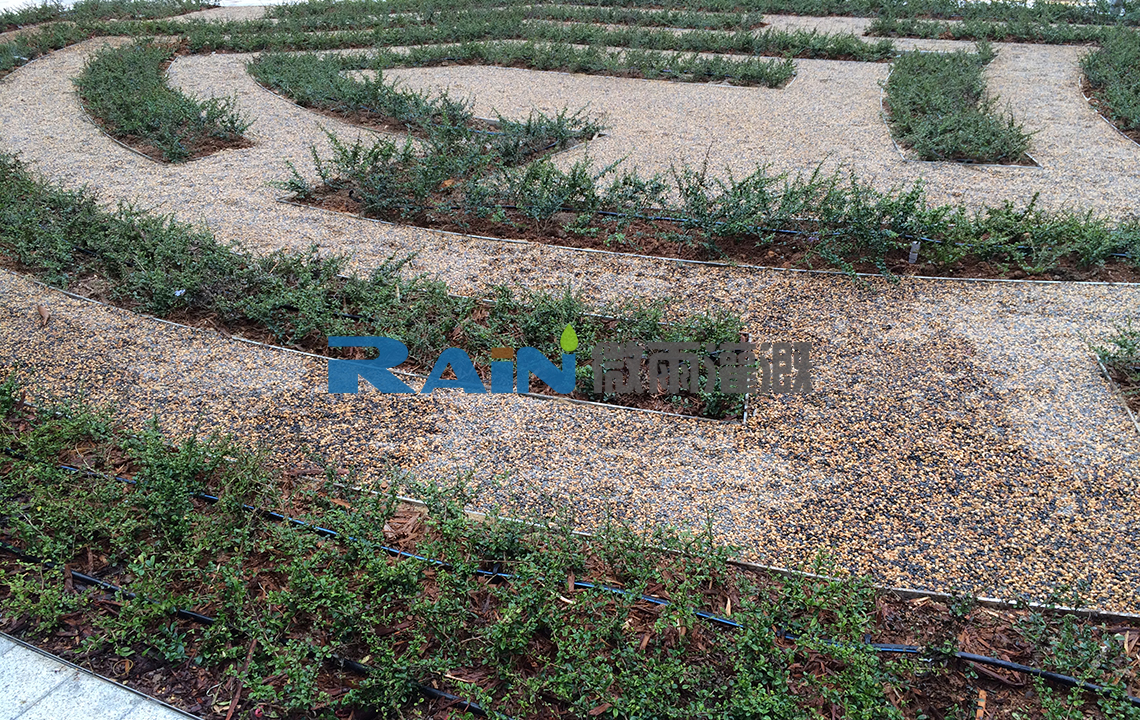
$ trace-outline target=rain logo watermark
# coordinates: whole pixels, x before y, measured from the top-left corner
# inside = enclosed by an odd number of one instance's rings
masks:
[[[638,394],[720,393],[731,394],[807,393],[812,391],[810,343],[698,343],[694,342],[604,343],[595,345],[591,357],[594,393],[607,395]],[[420,393],[427,394],[438,388],[460,389],[466,393],[531,393],[534,377],[546,384],[555,393],[567,395],[574,393],[576,384],[578,338],[572,326],[566,325],[559,339],[562,366],[555,365],[542,351],[532,347],[491,349],[489,389],[484,383],[467,353],[459,348],[448,348],[439,355]],[[361,377],[380,392],[410,394],[417,392],[390,372],[408,359],[408,348],[394,338],[367,336],[330,336],[329,347],[375,348],[378,357],[365,360],[331,359],[328,364],[328,393],[356,393]],[[444,378],[449,368],[455,377]]]

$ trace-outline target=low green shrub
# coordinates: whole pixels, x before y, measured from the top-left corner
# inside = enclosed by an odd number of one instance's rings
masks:
[[[584,23],[562,23],[528,20],[526,9],[509,7],[495,10],[470,10],[453,13],[424,14],[419,22],[393,22],[379,17],[369,22],[344,23],[344,27],[316,28],[314,22],[269,24],[264,21],[217,23],[194,23],[176,28],[173,23],[141,25],[154,34],[163,28],[186,37],[191,52],[223,50],[246,52],[273,50],[318,50],[339,48],[431,46],[480,42],[527,41],[538,43],[694,53],[714,53],[787,58],[792,57],[870,61],[884,61],[892,57],[895,48],[889,40],[867,42],[854,35],[768,29],[758,32],[745,28],[729,32],[704,30],[676,33],[668,29],[631,26],[616,28]]]
[[[706,167],[675,166],[669,174],[646,177],[620,170],[620,162],[597,168],[587,157],[562,168],[546,158],[516,168],[479,160],[482,148],[434,146],[422,152],[388,138],[345,144],[331,136],[333,151],[327,158],[312,152],[321,182],[316,186],[294,167],[292,178],[278,184],[301,199],[319,204],[322,193],[352,190],[365,215],[427,226],[445,225],[463,230],[478,224],[480,234],[498,233],[511,238],[526,230],[539,239],[586,237],[641,253],[639,242],[662,240],[697,249],[705,258],[750,258],[756,247],[793,248],[807,267],[824,266],[850,272],[868,264],[888,275],[916,240],[921,244],[921,257],[935,269],[950,269],[968,257],[985,262],[997,273],[1046,274],[1071,264],[1088,272],[1113,259],[1140,263],[1140,220],[1114,221],[1090,213],[1040,210],[1036,196],[1022,206],[1011,202],[974,211],[959,205],[930,204],[922,182],[882,192],[851,173],[818,169],[809,175],[773,174],[763,165],[742,179],[714,177]],[[467,174],[455,175],[458,162]],[[444,188],[443,179],[459,178]]]
[[[1101,48],[1084,56],[1080,63],[1089,84],[1101,103],[1101,111],[1123,131],[1135,133],[1140,137],[1140,50],[1140,31],[1118,30],[1103,36]]]
[[[62,575],[0,557],[0,616],[28,618],[36,633],[50,633],[80,612],[89,630],[80,649],[178,665],[189,660],[210,675],[237,675],[246,699],[271,718],[365,706],[394,716],[415,711],[415,682],[433,684],[512,718],[545,717],[563,710],[575,716],[690,718],[703,716],[809,718],[802,705],[824,697],[847,716],[897,720],[884,696],[885,664],[861,639],[870,630],[876,601],[867,580],[782,579],[744,574],[726,563],[730,550],[714,542],[711,530],[699,533],[663,529],[642,533],[612,522],[588,538],[575,534],[568,518],[534,518],[526,525],[492,516],[477,524],[462,512],[471,500],[462,486],[442,487],[405,476],[391,478],[428,504],[426,516],[409,515],[391,492],[374,496],[347,490],[335,472],[291,485],[290,514],[341,534],[331,539],[242,510],[244,505],[276,509],[282,480],[265,461],[220,437],[166,446],[154,425],[132,440],[124,429],[79,407],[61,416],[46,408],[0,419],[0,439],[22,457],[9,465],[10,485],[0,487],[3,536],[30,555],[75,567],[91,564],[138,596],[118,599],[111,613],[80,586],[65,593]],[[446,562],[443,568],[415,558],[392,558],[379,548],[392,546],[391,532],[411,520],[427,527],[421,539],[397,541],[417,556]],[[352,691],[334,698],[326,690],[329,677],[349,680],[334,664],[337,657],[361,661],[373,668],[366,677],[341,684]],[[809,654],[834,672],[815,683],[800,683],[795,662]],[[723,596],[733,597],[731,617],[743,626],[739,632],[706,623],[697,612],[723,612]],[[204,608],[217,622],[205,628],[170,617],[174,608]],[[79,451],[94,475],[69,473],[54,466],[58,458]],[[602,588],[568,587],[573,576],[628,588],[633,594],[617,594]],[[474,571],[493,567],[513,576],[509,583],[488,583]],[[670,603],[646,610],[638,595],[647,591],[668,597]],[[775,627],[798,634],[800,649],[780,647]],[[196,489],[219,496],[216,504],[187,508]],[[479,669],[492,683],[474,682],[457,668]],[[126,486],[104,474],[127,474],[140,485]]]
[[[146,43],[137,43],[118,48],[106,48],[88,60],[81,74],[74,79],[79,95],[88,111],[115,137],[141,145],[142,149],[168,162],[180,162],[189,159],[209,141],[239,142],[250,123],[235,110],[236,98],[214,98],[198,101],[171,87],[165,77],[164,64],[173,57],[174,48]]]
[[[1140,325],[1129,319],[1124,323],[1116,325],[1111,333],[1100,342],[1091,347],[1112,377],[1120,386],[1130,407],[1140,413]]]
[[[1030,137],[1009,111],[998,110],[998,98],[986,96],[983,69],[994,55],[988,44],[980,42],[977,52],[933,53],[912,52],[901,55],[895,62],[885,88],[887,106],[892,132],[901,145],[911,148],[924,160],[962,160],[987,163],[1018,162],[1028,149]]]
[[[0,44],[0,77],[15,69],[47,53],[85,40],[92,36],[92,32],[85,27],[67,23],[51,23],[21,34],[8,42]]]
[[[664,16],[669,13],[681,22],[677,27],[705,27],[722,24],[709,13],[722,14],[726,24],[746,13],[815,16],[833,16],[921,18],[1005,21],[1009,20],[1075,24],[1110,24],[1115,22],[1140,23],[1140,9],[1134,0],[1115,3],[1109,0],[1075,3],[1060,1],[996,0],[985,3],[963,3],[958,0],[576,0],[573,8],[532,2],[496,0],[435,0],[424,15],[455,9],[492,8],[520,5],[545,13],[549,7],[560,18],[590,17],[596,22],[643,23],[642,17]],[[417,13],[425,6],[411,0],[311,0],[269,8],[268,16],[279,20],[320,19],[332,24],[345,23],[365,17],[399,13]]]
[[[819,559],[798,574],[744,569],[728,562],[740,550],[717,543],[712,519],[703,529],[639,528],[605,518],[586,536],[570,511],[508,519],[494,508],[478,522],[464,512],[504,486],[493,482],[475,495],[464,479],[440,485],[393,471],[386,492],[359,491],[352,468],[316,467],[318,474],[299,476],[221,436],[170,441],[153,423],[134,433],[115,416],[84,405],[0,406],[0,449],[8,451],[0,484],[0,536],[23,552],[55,566],[20,560],[0,549],[0,620],[13,621],[33,643],[79,629],[70,657],[121,656],[156,682],[191,668],[200,683],[179,700],[223,707],[243,688],[235,714],[277,718],[346,715],[363,708],[390,717],[415,717],[445,706],[423,707],[417,687],[427,684],[483,706],[491,717],[712,718],[817,719],[820,706],[839,717],[885,720],[950,714],[975,670],[937,655],[965,635],[998,654],[1015,650],[1019,661],[1109,688],[1100,696],[1039,681],[1017,705],[1028,715],[1081,718],[1094,701],[1105,718],[1134,717],[1126,692],[1137,681],[1134,659],[1128,656],[1129,623],[1093,621],[1079,613],[1017,609],[995,611],[958,600],[946,608],[933,603],[917,612],[864,577],[831,580],[837,569]],[[876,652],[868,641],[889,642],[901,632],[925,639],[926,653],[901,655]],[[81,568],[134,593],[113,598],[68,574]],[[176,608],[206,613],[215,621],[207,625],[174,616]],[[311,527],[275,521],[252,508],[284,512]],[[424,512],[399,504],[398,491],[424,500]],[[367,676],[347,672],[343,660],[366,664]],[[72,458],[84,473],[59,468],[60,458]],[[18,394],[21,385],[10,375],[0,386]],[[565,501],[538,497],[548,507],[565,506]],[[218,499],[210,504],[192,494],[204,491]],[[641,599],[642,594],[668,599],[663,605]]]
[[[876,18],[867,29],[866,35],[888,37],[909,37],[935,39],[1056,44],[1082,44],[1100,42],[1114,29],[1111,25],[1057,24],[1030,18],[1003,21],[985,20],[968,20],[957,22],[894,17],[889,15]]]
[[[210,3],[197,0],[79,0],[69,6],[57,1],[44,1],[37,4],[31,4],[17,10],[7,9],[0,11],[0,30],[9,29],[52,21],[88,22],[102,20],[144,19],[165,18],[213,7]]]
[[[466,154],[456,148],[480,146],[491,162],[516,164],[544,151],[563,149],[602,130],[602,126],[579,113],[571,114],[564,112],[554,117],[533,111],[524,122],[498,116],[489,129],[474,117],[470,101],[457,101],[444,92],[439,94],[419,93],[400,87],[399,82],[386,82],[380,69],[376,69],[376,77],[356,80],[344,76],[344,70],[364,65],[375,68],[387,63],[371,61],[360,56],[322,56],[288,53],[265,53],[249,65],[250,74],[268,87],[289,97],[299,104],[341,116],[351,120],[358,119],[394,125],[458,154]],[[448,177],[468,174],[458,168]]]

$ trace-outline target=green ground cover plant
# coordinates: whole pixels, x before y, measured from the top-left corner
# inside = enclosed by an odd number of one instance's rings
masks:
[[[181,162],[206,154],[222,147],[241,146],[245,141],[242,135],[250,123],[235,110],[236,99],[214,98],[202,101],[189,97],[168,84],[164,71],[165,65],[174,55],[175,48],[147,43],[136,43],[119,48],[106,48],[90,58],[74,82],[87,111],[113,136],[137,147],[144,153],[167,162]]]
[[[369,54],[341,54],[321,56],[294,54],[264,54],[249,66],[252,74],[262,84],[304,106],[365,120],[378,114],[368,108],[412,103],[398,99],[378,80],[361,83],[342,76],[346,71],[369,70],[381,74],[388,69],[406,67],[426,67],[449,64],[480,64],[533,69],[701,82],[726,80],[734,84],[779,87],[795,76],[792,60],[779,61],[755,58],[741,59],[689,56],[651,51],[614,51],[557,44],[556,43],[467,43],[457,46],[422,46],[403,52],[384,50]],[[389,106],[385,113],[407,111]],[[382,100],[376,93],[390,99]]]
[[[1094,623],[1074,614],[980,608],[969,599],[918,606],[874,589],[866,577],[841,580],[740,569],[727,561],[735,549],[715,543],[712,530],[637,530],[612,520],[587,537],[573,533],[572,518],[559,515],[518,523],[493,513],[478,521],[463,512],[472,499],[462,479],[446,487],[427,485],[394,470],[390,489],[377,495],[350,489],[356,480],[350,469],[317,464],[289,470],[220,436],[169,443],[155,424],[133,433],[110,413],[75,404],[28,406],[15,374],[0,385],[0,627],[100,668],[118,666],[118,676],[148,688],[178,686],[177,699],[208,717],[319,718],[369,713],[392,717],[438,717],[463,711],[453,703],[424,703],[417,688],[427,683],[480,705],[495,717],[522,720],[543,717],[776,718],[796,720],[825,716],[893,719],[953,716],[954,703],[968,704],[981,688],[1028,720],[1067,717],[1135,719],[1126,694],[1136,683],[1133,625]],[[1106,686],[1111,692],[1097,696],[1038,682],[1033,696],[949,659],[960,641]],[[926,646],[923,654],[895,659],[865,644],[918,636]],[[282,513],[335,534],[277,521],[250,508]],[[424,498],[424,511],[396,502],[396,487]],[[132,596],[84,584],[80,572],[107,580]],[[177,608],[210,615],[212,625],[175,615]],[[725,628],[697,614],[729,618],[741,627]],[[344,660],[371,668],[365,677],[345,669]],[[810,569],[825,574],[834,570],[821,560]],[[642,595],[669,599],[664,605],[641,600]]]
[[[1020,207],[1012,203],[972,212],[960,206],[930,204],[921,183],[881,192],[849,173],[819,169],[809,176],[770,173],[763,165],[746,178],[716,178],[706,168],[676,167],[669,174],[646,177],[620,170],[620,163],[598,168],[587,157],[563,169],[547,158],[516,167],[483,160],[482,148],[446,139],[426,149],[390,138],[344,144],[331,134],[332,152],[324,157],[313,150],[316,179],[293,168],[292,177],[278,183],[298,201],[404,223],[557,244],[637,252],[696,259],[723,259],[772,264],[772,256],[796,266],[885,273],[916,271],[949,274],[965,269],[1009,276],[1095,277],[1106,264],[1132,278],[1140,252],[1140,221],[1114,222],[1085,213],[1041,211],[1033,200]],[[922,262],[909,266],[907,255],[918,240]]]
[[[865,17],[888,16],[945,19],[986,19],[990,20],[1035,19],[1042,22],[1088,24],[1109,24],[1120,21],[1136,24],[1138,8],[1132,0],[1117,6],[1107,0],[1080,3],[1058,2],[1034,2],[999,0],[987,3],[962,3],[957,0],[576,0],[575,6],[607,8],[622,13],[632,8],[654,12],[660,9],[674,12],[786,14],[812,16],[848,16]],[[343,3],[319,0],[270,8],[269,15],[276,18],[346,18],[395,12],[417,12],[424,6],[413,2],[385,2],[381,0],[349,0]],[[490,0],[437,0],[428,7],[432,10],[465,7],[543,6],[547,3],[532,3],[525,0],[498,1]]]
[[[795,67],[792,59],[734,58],[644,50],[616,50],[541,42],[514,42],[494,43],[482,42],[448,46],[419,46],[405,53],[381,50],[368,59],[347,57],[342,62],[347,69],[385,69],[403,67],[426,67],[459,63],[524,68],[528,69],[694,82],[726,81],[741,86],[782,87],[795,76]]]
[[[657,27],[712,30],[739,30],[758,29],[764,25],[762,14],[753,12],[733,13],[713,13],[685,10],[659,10],[624,7],[592,7],[577,5],[551,5],[531,5],[527,9],[527,18],[565,22],[597,23],[643,27]]]
[[[517,164],[548,150],[561,150],[576,142],[593,137],[604,128],[579,112],[571,115],[565,112],[553,118],[534,111],[526,121],[518,122],[500,116],[491,123],[475,119],[470,102],[452,99],[446,92],[434,95],[411,91],[394,82],[386,82],[379,71],[375,78],[351,79],[343,74],[343,68],[358,66],[349,57],[337,55],[322,56],[286,53],[266,53],[248,65],[250,74],[268,88],[287,96],[302,106],[316,109],[347,119],[408,131],[433,143],[449,143],[449,147],[481,145],[485,162]],[[457,169],[458,173],[467,174],[467,170]]]
[[[1084,56],[1080,62],[1091,91],[1096,97],[1099,111],[1123,132],[1140,142],[1140,54],[1140,32],[1120,30],[1106,35],[1103,39],[1101,48]]]
[[[52,23],[39,28],[32,29],[19,35],[8,42],[0,43],[0,77],[25,64],[51,51],[63,48],[90,38],[92,34],[88,27],[67,23]]]
[[[135,37],[176,36],[185,38],[192,52],[364,48],[464,42],[513,40],[661,50],[874,61],[888,60],[895,50],[889,41],[867,42],[855,36],[776,31],[755,32],[763,14],[852,15],[877,18],[870,34],[1048,42],[1099,42],[1110,25],[1140,24],[1140,11],[1133,0],[1115,6],[1104,0],[1083,4],[1006,2],[961,4],[954,0],[927,0],[923,2],[812,0],[770,0],[618,3],[591,0],[571,6],[513,0],[502,2],[483,0],[438,0],[426,6],[410,2],[305,2],[270,8],[265,19],[221,22],[194,21],[175,22],[166,18],[202,7],[186,0],[87,0],[68,10],[49,4],[4,14],[8,28],[40,23],[38,31],[0,45],[0,74],[49,51],[91,37],[103,35]],[[675,34],[666,25],[698,31]],[[573,21],[571,26],[535,21]]]
[[[977,52],[933,53],[910,52],[902,54],[895,62],[885,88],[887,109],[892,131],[899,144],[914,150],[923,161],[963,161],[989,163],[1023,163],[1031,139],[1009,110],[1001,111],[998,98],[986,95],[983,70],[995,55],[988,43],[979,43]]]
[[[145,19],[166,18],[212,7],[212,3],[195,0],[80,0],[68,6],[60,2],[42,2],[38,4],[30,4],[25,7],[0,11],[0,31],[52,21],[82,22],[100,20]]]
[[[1093,345],[1093,349],[1100,361],[1120,387],[1130,408],[1140,413],[1140,324],[1130,320],[1115,327],[1113,331],[1100,342]]]
[[[1060,44],[1082,44],[1100,42],[1117,28],[1110,25],[1089,25],[1043,22],[1033,19],[1000,22],[987,20],[970,20],[955,22],[883,16],[876,19],[867,29],[867,35],[889,37],[909,37],[933,39]]]
[[[488,303],[452,295],[443,282],[401,272],[411,258],[392,258],[365,278],[346,275],[347,257],[322,255],[315,246],[301,251],[282,250],[256,257],[239,247],[223,245],[207,232],[123,206],[114,212],[103,211],[89,193],[68,191],[32,178],[15,157],[0,155],[0,255],[49,284],[63,288],[84,287],[94,298],[160,317],[184,321],[209,318],[234,332],[275,344],[341,357],[359,357],[359,349],[328,349],[328,336],[385,336],[403,341],[411,354],[403,369],[427,374],[444,348],[461,347],[486,377],[493,347],[546,347],[552,362],[560,363],[559,337],[568,323],[579,337],[578,398],[624,403],[639,401],[640,396],[605,396],[594,393],[589,359],[597,342],[690,342],[722,344],[738,341],[743,327],[740,317],[724,313],[701,314],[665,324],[666,298],[591,309],[568,288],[562,292],[522,292],[506,287],[491,288]],[[744,396],[713,392],[649,397],[674,411],[716,418],[741,416]],[[377,182],[370,189],[383,192]]]
[[[528,22],[526,9],[509,8],[492,10],[466,10],[446,14],[422,16],[421,22],[392,24],[383,18],[377,18],[375,24],[362,26],[361,20],[352,21],[350,30],[338,29],[334,24],[315,36],[311,22],[299,28],[280,23],[267,25],[264,21],[220,23],[195,23],[176,28],[169,22],[164,28],[186,35],[191,52],[229,51],[248,52],[267,50],[315,50],[352,47],[388,47],[488,41],[517,40],[647,50],[660,50],[693,53],[715,53],[871,61],[887,61],[895,51],[890,40],[867,42],[851,34],[830,34],[798,30],[741,30],[732,32],[697,30],[681,33],[650,27],[629,27],[611,28],[585,23]],[[158,33],[160,27],[153,23],[139,26]]]
[[[768,28],[758,31],[745,30],[730,32],[696,30],[682,33],[646,28],[606,29],[587,24],[534,24],[526,25],[525,39],[685,52],[735,53],[751,55],[866,61],[886,61],[895,54],[893,44],[888,41],[867,42],[852,34],[831,34],[802,30],[787,31]]]
[[[194,0],[81,0],[68,8],[61,3],[47,2],[15,10],[0,11],[0,31],[26,27],[26,31],[0,45],[0,77],[14,69],[45,54],[99,35],[139,34],[136,20],[162,18],[184,14],[213,6]],[[107,23],[112,20],[127,22]]]

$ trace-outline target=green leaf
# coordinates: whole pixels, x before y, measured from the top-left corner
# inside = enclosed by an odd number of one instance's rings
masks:
[[[576,333],[571,325],[567,324],[561,335],[560,342],[562,350],[566,353],[572,353],[577,349],[579,342]]]

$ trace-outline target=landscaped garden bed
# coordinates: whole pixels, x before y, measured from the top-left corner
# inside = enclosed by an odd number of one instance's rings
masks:
[[[487,236],[522,239],[551,244],[692,259],[815,269],[954,276],[1133,281],[1140,279],[1137,263],[1140,225],[1133,221],[1117,224],[1090,215],[1041,212],[1032,201],[1022,209],[1010,204],[972,214],[962,207],[930,206],[921,184],[884,194],[841,172],[794,178],[770,174],[763,166],[744,179],[729,182],[709,177],[706,168],[675,168],[671,177],[644,177],[612,167],[598,168],[583,159],[564,171],[545,158],[521,168],[500,170],[495,162],[480,162],[482,149],[448,139],[423,151],[387,138],[347,145],[332,136],[333,154],[316,163],[321,182],[313,183],[293,167],[293,178],[279,182],[297,202],[392,221]],[[921,261],[910,262],[917,246]]]
[[[1084,56],[1081,63],[1087,90],[1092,96],[1097,111],[1129,138],[1140,144],[1140,73],[1136,72],[1140,64],[1140,31],[1120,31],[1105,37],[1101,48]]]
[[[979,20],[954,22],[880,16],[867,29],[867,35],[892,38],[901,37],[950,40],[1056,44],[1083,44],[1099,42],[1113,31],[1113,27],[1106,25],[1053,24],[1032,20],[1005,22]]]
[[[1035,165],[1027,154],[1031,138],[1008,110],[1000,111],[998,98],[986,95],[983,69],[996,56],[989,43],[979,43],[976,52],[936,53],[907,52],[897,59],[885,87],[885,103],[893,133],[900,144],[916,152],[921,160]]]
[[[342,30],[336,21],[321,24],[319,33],[307,24],[298,25],[287,19],[274,23],[259,21],[190,24],[180,27],[173,23],[150,23],[138,26],[153,32],[165,31],[185,35],[190,51],[198,53],[215,51],[250,52],[269,50],[316,50],[340,48],[411,46],[484,42],[523,41],[663,52],[702,53],[883,62],[889,60],[895,50],[889,39],[868,42],[850,34],[831,34],[800,30],[746,29],[731,32],[696,30],[680,33],[658,28],[627,26],[613,28],[583,23],[527,22],[527,10],[520,8],[462,10],[447,14],[424,14],[418,22],[388,23],[386,13],[371,21],[353,20]]]
[[[21,364],[0,362],[0,629],[212,720],[399,717],[1008,720],[1134,720],[1140,712],[1140,620],[1033,606],[875,588],[863,571],[892,584],[986,592],[1076,607],[1085,591],[1103,608],[1136,609],[1131,428],[1083,340],[1131,313],[1137,287],[889,281],[854,274],[1140,282],[1140,228],[1128,169],[1064,178],[1075,163],[1033,169],[901,164],[878,116],[877,82],[888,67],[826,61],[887,62],[896,43],[773,28],[761,13],[856,14],[907,32],[1050,33],[1045,42],[1093,36],[1104,46],[1084,61],[1093,97],[1122,130],[1129,115],[1134,32],[1105,5],[807,0],[589,0],[570,6],[494,0],[353,0],[282,5],[251,21],[174,20],[160,3],[2,16],[42,24],[0,47],[0,72],[92,35],[171,38],[182,44],[97,51],[87,68],[86,108],[110,134],[156,121],[148,147],[169,161],[193,146],[194,118],[224,108],[229,124],[259,121],[258,145],[226,161],[165,166],[119,152],[81,120],[70,91],[88,49],[64,52],[5,80],[3,98],[60,107],[10,131],[0,167],[0,267],[122,309],[335,359],[370,358],[367,348],[327,347],[331,336],[392,336],[410,350],[402,371],[428,375],[444,347],[463,348],[486,386],[492,361],[530,345],[556,365],[574,347],[579,375],[572,398],[717,419],[742,417],[743,396],[723,393],[598,394],[589,360],[602,344],[694,343],[707,349],[755,337],[816,342],[822,382],[813,394],[750,398],[746,422],[714,423],[595,407],[461,394],[326,396],[321,360],[238,343],[69,298],[5,272],[3,345]],[[1010,161],[1024,156],[1025,96],[1012,93],[1017,119],[985,100],[982,54],[899,57],[889,107],[934,160]],[[390,69],[471,64],[752,86],[753,90],[526,75],[547,97],[474,96],[520,113],[479,119],[473,102],[393,85]],[[245,57],[182,57],[165,80],[172,54],[356,47],[368,51],[317,55],[263,52],[247,68],[263,87],[316,113],[400,137],[353,142],[316,130],[325,120],[257,89],[244,74]],[[1126,322],[1088,342],[1137,410],[1137,330]],[[697,160],[669,166],[606,142],[598,105],[640,143]],[[813,166],[829,149],[799,152],[826,132],[853,139],[838,171],[775,171]],[[778,106],[789,97],[816,135],[745,121]],[[698,160],[710,135],[748,163],[734,174]],[[598,98],[605,91],[632,105],[633,87],[652,88],[642,126]],[[1033,47],[1057,61],[1026,76],[1075,78],[1075,51]],[[862,82],[851,118],[812,111]],[[844,277],[667,262],[659,258],[847,273]],[[235,432],[235,439],[164,436],[158,426],[205,435],[198,422]],[[425,71],[398,73],[422,88],[468,76]],[[1130,152],[1095,116],[1080,131]],[[202,230],[116,201],[173,210]],[[88,390],[120,404],[95,410],[74,398]],[[785,572],[732,562],[736,556],[813,571]],[[957,133],[929,122],[934,114],[968,119]],[[1057,159],[1068,141],[1044,131],[1041,145]],[[678,129],[655,101],[702,126]],[[123,91],[132,78],[147,80],[142,103]],[[550,100],[562,80],[583,103]],[[198,102],[176,90],[241,99]],[[539,243],[615,254],[562,252]],[[498,502],[524,522],[499,517]]]
[[[196,0],[79,0],[73,4],[65,5],[61,3],[45,2],[37,4],[31,3],[17,10],[7,9],[0,12],[0,31],[9,30],[55,21],[80,22],[115,20],[134,20],[163,18],[180,15],[217,6],[213,3]]]
[[[439,718],[472,709],[496,717],[779,717],[921,718],[1000,709],[1023,718],[1126,717],[1140,704],[1134,658],[1140,653],[1140,622],[1011,607],[982,607],[967,597],[906,599],[872,588],[865,579],[832,580],[735,566],[708,533],[640,532],[615,523],[588,537],[572,533],[572,517],[521,524],[492,516],[479,521],[465,515],[463,486],[439,489],[399,475],[378,495],[352,489],[352,473],[335,467],[271,468],[221,438],[169,445],[155,429],[129,436],[110,415],[79,407],[33,408],[23,404],[21,390],[11,377],[0,388],[0,495],[0,628],[153,693],[157,691],[206,718],[255,713],[262,718],[406,713]],[[413,490],[427,502],[423,511],[397,502],[396,487]],[[1058,680],[1032,674],[1039,669],[1070,678]],[[1093,682],[1100,692],[1070,685]]]
[[[175,52],[175,47],[140,43],[121,48],[109,48],[95,55],[75,82],[83,106],[106,132],[152,159],[169,162],[181,162],[205,156],[222,149],[248,147],[251,142],[243,136],[250,123],[235,110],[235,101],[229,98],[198,101],[170,87],[164,72]]]

